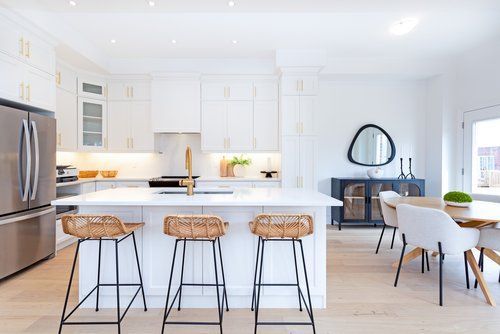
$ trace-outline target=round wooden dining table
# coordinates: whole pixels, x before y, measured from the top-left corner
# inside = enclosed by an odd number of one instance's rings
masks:
[[[469,207],[457,207],[446,205],[443,199],[436,197],[396,197],[385,200],[386,205],[395,209],[400,204],[407,204],[421,207],[432,208],[444,211],[462,227],[473,228],[482,228],[500,222],[500,203],[481,201],[473,201]],[[466,254],[467,260],[474,274],[475,275],[488,303],[495,306],[495,302],[484,279],[472,252],[468,251]],[[403,257],[403,264],[409,262],[418,257],[422,254],[422,249],[417,247]],[[494,251],[490,249],[485,249],[484,254],[500,265],[500,256]],[[393,267],[397,268],[399,262],[394,262]]]

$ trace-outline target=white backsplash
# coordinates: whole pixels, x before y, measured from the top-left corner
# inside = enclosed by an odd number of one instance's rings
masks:
[[[75,152],[57,152],[57,165],[71,164],[82,170],[119,170],[118,177],[154,177],[164,175],[185,175],[184,163],[186,146],[190,144],[193,155],[193,174],[209,177],[219,176],[219,162],[223,155],[228,160],[239,153],[201,153],[201,139],[199,134],[156,134],[155,139],[155,151],[160,153],[97,153]],[[271,161],[272,169],[280,171],[280,153],[251,153],[246,155],[252,159],[252,164],[246,168],[245,176],[254,177],[261,177],[260,171],[267,169],[269,157]]]

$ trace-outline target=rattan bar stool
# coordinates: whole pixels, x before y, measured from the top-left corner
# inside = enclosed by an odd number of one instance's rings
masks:
[[[164,312],[162,328],[162,334],[165,332],[165,325],[215,325],[219,326],[221,334],[223,331],[222,326],[224,310],[224,303],[226,307],[226,311],[229,311],[227,297],[224,271],[220,241],[220,237],[225,236],[229,223],[225,223],[219,216],[205,215],[173,215],[164,217],[164,232],[165,234],[176,238],[169,281]],[[218,321],[189,322],[183,321],[168,321],[168,317],[177,298],[178,298],[178,312],[181,308],[182,290],[183,286],[210,286],[215,287],[217,295]],[[192,242],[208,242],[212,244],[213,257],[215,277],[215,284],[203,283],[185,283],[183,279],[186,245],[187,241]],[[169,303],[172,280],[175,264],[177,249],[179,242],[183,242],[182,260],[180,278],[180,284],[171,302]],[[222,283],[219,283],[219,278],[216,251],[216,243],[217,245],[222,277]],[[222,286],[222,301],[219,290]]]
[[[118,333],[121,333],[121,322],[138,294],[141,290],[144,306],[144,311],[147,311],[145,296],[135,236],[135,231],[144,226],[144,223],[123,223],[118,217],[110,215],[92,215],[76,214],[62,216],[62,224],[64,233],[77,237],[78,241],[71,272],[59,329],[59,333],[61,333],[63,325],[118,325]],[[89,241],[99,241],[97,285],[66,315],[66,311],[75,269],[81,243]],[[93,292],[96,291],[96,306],[95,310],[99,312],[99,293],[101,287],[116,287],[117,308],[117,321],[112,321],[90,322],[68,321],[69,317],[82,305]],[[139,283],[120,283],[119,276],[119,267],[118,244],[130,237],[132,236],[139,278]],[[115,259],[116,283],[110,283],[104,284],[100,282],[101,258],[101,247],[103,241],[115,242]],[[130,287],[134,286],[138,287],[132,299],[123,313],[120,312],[120,286]]]
[[[310,292],[306,267],[304,252],[301,238],[313,234],[313,220],[310,215],[298,214],[259,214],[249,224],[251,233],[259,237],[255,267],[253,293],[251,310],[255,312],[255,320],[254,333],[257,333],[257,325],[311,325],[314,333],[316,333]],[[300,311],[302,311],[302,302],[303,302],[310,321],[306,322],[265,322],[259,321],[259,311],[261,286],[296,286]],[[263,272],[264,250],[267,242],[291,242],[293,251],[295,269],[296,283],[262,283]],[[300,246],[304,275],[307,293],[307,302],[302,291],[299,282],[299,275],[297,259],[297,254],[295,246],[297,242]]]

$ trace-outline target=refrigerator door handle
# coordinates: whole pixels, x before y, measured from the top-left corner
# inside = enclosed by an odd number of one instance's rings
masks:
[[[53,212],[57,209],[54,207],[47,208],[49,209],[44,208],[43,210],[35,212],[26,215],[19,215],[15,217],[5,219],[1,220],[0,218],[0,226],[3,225],[12,223],[25,220],[42,216]]]
[[[38,187],[39,179],[40,163],[39,142],[39,138],[36,123],[35,121],[31,121],[32,128],[33,132],[35,156],[35,172],[32,190],[31,199],[31,200],[35,200],[36,198]]]
[[[28,122],[25,118],[22,122],[23,123],[25,142],[26,140],[26,178],[24,182],[25,183],[24,188],[25,189],[21,188],[22,194],[21,192],[22,201],[25,202],[28,200],[30,182],[31,174],[31,153],[30,134]],[[22,170],[21,172],[22,164],[22,145],[19,145],[19,169],[18,171],[19,175],[19,179],[22,187]],[[22,134],[21,133],[20,144],[22,144]]]

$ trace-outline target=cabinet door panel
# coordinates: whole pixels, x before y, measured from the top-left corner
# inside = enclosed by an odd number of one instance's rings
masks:
[[[282,94],[285,95],[299,95],[300,93],[299,88],[300,90],[300,77],[296,76],[290,76],[286,75],[288,76],[283,76],[281,82]]]
[[[300,99],[299,106],[300,112],[299,116],[300,120],[300,135],[314,135],[316,126],[315,125],[315,117],[316,101],[316,97],[308,96],[301,96]]]
[[[282,99],[282,131],[283,135],[298,135],[300,130],[299,126],[300,118],[300,98],[297,96],[284,96]]]
[[[135,101],[131,103],[131,119],[131,134],[132,138],[131,147],[134,151],[154,151],[154,135],[152,130],[151,121],[150,102],[143,102]]]
[[[253,146],[253,102],[242,102],[228,102],[227,113],[227,127],[229,142],[229,150],[234,151],[247,151],[252,150]]]
[[[311,190],[317,190],[317,172],[316,168],[317,154],[317,140],[315,137],[311,137],[302,136],[300,139],[300,187]]]
[[[77,111],[77,96],[61,88],[57,88],[56,99],[56,113],[55,113],[57,124],[57,149],[60,150],[77,151],[77,126],[78,122]]]
[[[17,60],[5,54],[0,53],[0,71],[1,75],[0,84],[0,97],[9,100],[23,103],[27,103],[21,98],[24,94],[24,90],[21,86],[23,83],[23,65]]]
[[[63,65],[59,64],[58,63],[56,71],[56,81],[57,87],[65,90],[74,94],[77,94],[77,73],[71,69]]]
[[[13,23],[9,21],[2,17],[0,20],[0,52],[3,52],[13,57],[17,58],[21,58],[23,53],[22,48],[23,48],[24,38],[21,42],[22,34],[16,27]]]
[[[108,100],[128,100],[130,97],[130,86],[120,81],[112,81],[108,83]]]
[[[253,87],[252,83],[231,83],[227,85],[228,89],[228,99],[231,100],[242,100],[249,101],[253,100]]]
[[[130,102],[124,101],[108,101],[108,149],[112,151],[125,151],[131,148],[130,137],[131,139],[131,133],[130,129],[131,125],[130,117],[131,119]]]
[[[282,188],[296,188],[299,186],[300,166],[300,136],[284,136],[282,139]]]
[[[130,97],[135,100],[138,101],[143,101],[150,100],[151,98],[151,86],[150,82],[144,81],[136,81],[129,84],[130,88]]]
[[[92,98],[94,99],[105,100],[107,95],[107,89],[105,80],[97,77],[85,76],[78,76],[78,95],[84,97]]]
[[[275,151],[279,150],[279,118],[277,102],[270,101],[268,102],[256,102],[254,104],[254,149],[264,151]]]
[[[263,82],[259,83],[255,83],[254,86],[254,97],[255,101],[273,101],[278,99],[278,87],[277,83],[271,82]]]
[[[300,86],[300,95],[317,95],[318,93],[318,78],[315,74],[310,76],[302,76],[300,79],[301,81]]]
[[[54,48],[36,36],[32,34],[24,34],[25,42],[25,58],[28,64],[50,75],[54,75],[55,71],[55,64],[56,60]]]
[[[227,134],[227,107],[225,102],[203,102],[202,111],[202,129],[201,134],[202,144],[202,150],[215,150],[220,151],[225,150],[225,145]]]
[[[27,65],[24,65],[25,70],[24,74],[26,89],[26,99],[31,105],[48,110],[55,111],[55,102],[56,89],[54,76]]]
[[[78,99],[78,140],[79,148],[83,150],[98,151],[104,150],[107,146],[107,107],[106,102],[98,100],[80,97]]]
[[[226,99],[225,91],[226,89],[226,85],[222,83],[203,83],[202,86],[202,98],[203,100],[212,101],[221,101]]]

